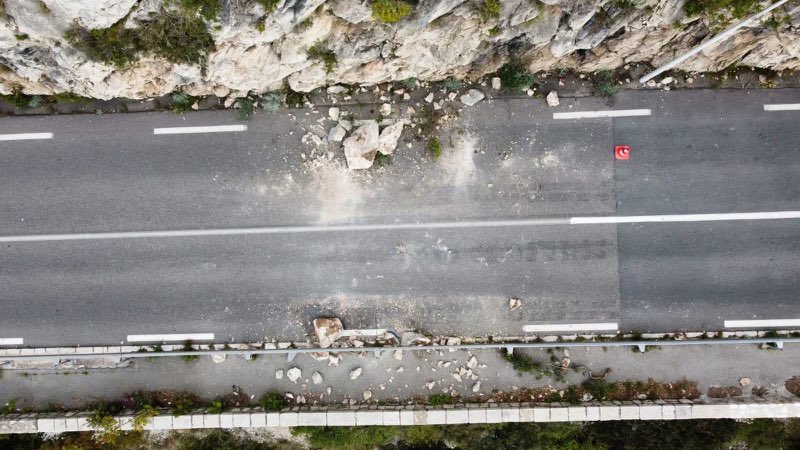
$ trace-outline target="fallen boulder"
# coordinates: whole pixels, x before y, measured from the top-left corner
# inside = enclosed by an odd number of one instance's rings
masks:
[[[344,140],[343,145],[348,168],[353,169],[366,169],[372,166],[379,142],[379,128],[376,121],[371,121],[362,125],[354,131],[352,135]]]
[[[388,126],[380,133],[378,147],[378,152],[384,155],[391,155],[395,149],[402,133],[404,125],[401,121],[392,125]]]

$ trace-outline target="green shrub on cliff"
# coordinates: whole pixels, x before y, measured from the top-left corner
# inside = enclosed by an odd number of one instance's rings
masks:
[[[688,0],[683,4],[683,9],[687,16],[693,17],[703,15],[708,17],[728,14],[736,19],[741,19],[759,10],[759,2],[756,0]]]
[[[384,23],[394,23],[398,22],[411,14],[413,10],[413,8],[410,4],[400,0],[373,0],[371,3],[372,15],[374,19]]]
[[[140,23],[140,28],[124,28],[124,19],[106,29],[87,30],[75,23],[65,34],[66,39],[74,46],[85,53],[90,59],[124,67],[136,61],[143,54],[150,53],[174,63],[196,64],[201,63],[207,53],[214,49],[214,42],[202,18],[187,13],[162,10],[160,14],[148,21]]]

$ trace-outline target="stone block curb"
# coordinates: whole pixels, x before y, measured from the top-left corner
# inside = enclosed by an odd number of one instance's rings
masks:
[[[741,399],[668,402],[652,401],[589,403],[579,405],[520,403],[452,405],[437,407],[420,405],[414,406],[387,406],[377,409],[366,406],[359,406],[343,409],[315,407],[292,408],[279,412],[264,412],[257,408],[245,408],[214,415],[199,411],[186,415],[172,417],[167,410],[148,420],[144,430],[168,430],[214,428],[292,427],[297,426],[395,426],[498,423],[511,422],[574,422],[624,420],[658,420],[784,418],[800,417],[800,399],[790,398]],[[61,414],[46,413],[38,414],[13,414],[0,417],[0,434],[29,433],[60,433],[92,430],[85,412],[69,412]],[[121,430],[132,430],[136,414],[127,412],[116,417]]]

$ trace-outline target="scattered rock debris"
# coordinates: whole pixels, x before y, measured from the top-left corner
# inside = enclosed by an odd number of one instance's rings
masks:
[[[302,373],[301,369],[297,367],[293,367],[286,372],[287,377],[291,382],[296,383],[299,378],[301,377]]]

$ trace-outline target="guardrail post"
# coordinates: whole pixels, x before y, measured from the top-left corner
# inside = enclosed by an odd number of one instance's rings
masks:
[[[508,355],[512,355],[514,351],[514,347],[512,346],[507,346],[506,349]]]
[[[374,354],[376,358],[380,358],[382,353],[382,351],[380,350],[376,350],[375,349]]]
[[[297,352],[292,351],[288,351],[287,354],[287,362],[292,362],[297,354]]]
[[[776,348],[780,350],[783,350],[784,348],[784,342],[782,341],[776,341],[775,344]]]
[[[640,353],[645,353],[646,351],[646,345],[644,344],[637,344],[638,349]]]

